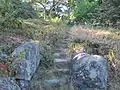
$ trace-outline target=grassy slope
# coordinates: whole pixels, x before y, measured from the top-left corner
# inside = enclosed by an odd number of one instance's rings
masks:
[[[24,19],[22,28],[18,29],[5,29],[0,31],[0,50],[2,50],[2,51],[7,53],[8,54],[10,54],[15,48],[16,47],[20,45],[20,44],[25,42],[27,41],[34,40],[45,41],[49,43],[54,44],[54,42],[60,41],[58,40],[62,38],[62,37],[59,33],[63,34],[63,32],[65,29],[66,28],[64,24],[63,26],[63,24],[59,22],[60,23],[55,23],[48,21],[36,19],[28,19],[30,20],[25,20]],[[8,51],[8,49],[10,49],[9,52]]]
[[[109,77],[108,90],[120,90],[120,63],[119,59],[120,61],[120,55],[119,57],[118,52],[120,52],[120,32],[119,30],[109,29],[97,29],[84,26],[76,26],[72,27],[70,31],[70,35],[72,39],[72,42],[75,43],[77,42],[77,44],[80,43],[84,43],[84,45],[87,39],[87,43],[90,45],[92,44],[92,47],[88,46],[86,47],[88,48],[92,48],[96,50],[97,49],[99,53],[96,53],[102,55],[109,61]],[[98,47],[97,48],[93,45],[98,45]],[[96,54],[95,52],[94,54]]]

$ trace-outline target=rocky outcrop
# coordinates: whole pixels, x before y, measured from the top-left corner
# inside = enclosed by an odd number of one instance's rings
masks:
[[[13,56],[15,60],[20,60],[21,64],[18,64],[17,67],[18,71],[16,75],[16,78],[19,83],[19,84],[21,88],[25,88],[28,87],[28,84],[31,79],[31,78],[35,72],[39,64],[40,60],[39,44],[39,42],[29,42],[27,43],[26,43],[22,45],[15,49],[15,50],[12,54],[12,58]]]
[[[74,55],[72,59],[72,82],[75,89],[76,90],[107,90],[107,81],[108,75],[107,64],[107,60],[105,60],[102,56],[96,55],[89,55],[85,53],[78,53]]]
[[[0,90],[21,90],[19,86],[15,83],[14,79],[13,79],[9,77],[0,77]]]

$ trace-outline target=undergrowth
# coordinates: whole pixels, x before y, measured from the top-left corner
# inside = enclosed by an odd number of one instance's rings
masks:
[[[54,22],[47,21],[40,19],[29,19],[27,20],[23,20],[22,28],[17,29],[13,29],[5,28],[1,30],[0,35],[1,33],[0,40],[1,44],[0,47],[0,51],[1,51],[7,54],[7,55],[11,55],[11,54],[14,50],[16,48],[20,45],[26,43],[24,42],[28,42],[32,40],[34,41],[35,40],[40,41],[40,48],[41,60],[40,65],[42,68],[42,69],[46,70],[53,66],[54,59],[53,54],[55,51],[55,50],[60,42],[64,37],[65,36],[65,32],[67,29],[67,27],[61,22],[54,23]]]

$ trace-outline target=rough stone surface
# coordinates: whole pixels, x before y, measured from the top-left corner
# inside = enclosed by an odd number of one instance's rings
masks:
[[[15,49],[15,50],[12,54],[12,55],[15,59],[16,60],[21,59],[21,64],[18,64],[17,69],[18,67],[18,73],[16,74],[16,78],[19,83],[19,84],[21,88],[23,87],[27,87],[28,85],[29,80],[31,80],[31,78],[35,72],[39,64],[40,60],[39,44],[39,43],[40,42],[29,42],[27,43],[22,45]]]
[[[55,79],[45,80],[44,83],[45,90],[47,89],[48,90],[54,90],[49,88],[51,88],[55,87],[53,88],[58,87],[60,88],[60,86],[62,86],[66,84],[67,82],[68,81],[64,78],[58,78],[60,79]]]
[[[45,86],[54,86],[58,84],[60,84],[60,80],[56,79],[51,79],[53,80],[45,80],[44,84],[45,82]]]
[[[107,60],[105,60],[102,56],[96,55],[89,55],[85,53],[79,53],[75,55],[74,55],[72,59],[72,82],[75,89],[76,90],[107,90],[107,81],[108,75],[107,64]]]
[[[9,77],[0,77],[0,90],[21,90],[19,86],[15,83],[14,79],[13,79]]]
[[[7,57],[8,56],[0,51],[0,60],[5,60]]]

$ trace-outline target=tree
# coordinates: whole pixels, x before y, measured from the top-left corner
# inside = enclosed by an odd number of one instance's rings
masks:
[[[85,23],[85,22],[88,23],[92,23],[92,21],[91,21],[93,18],[93,13],[96,7],[100,6],[99,5],[97,0],[82,0],[74,2],[76,3],[74,7],[74,11],[75,21]]]
[[[50,2],[49,0],[33,0],[30,2],[33,3],[35,5],[37,3],[41,4],[43,8],[43,11],[42,12],[44,13],[44,19],[48,18],[47,19],[50,19],[54,17],[61,17],[59,14],[62,13],[63,14],[64,13],[64,15],[63,16],[65,16],[66,15],[66,13],[68,14],[67,12],[69,12],[70,9],[69,9],[69,4],[65,1],[64,0],[54,0]],[[68,8],[68,10],[66,10],[66,12],[62,12],[61,8],[66,7]],[[49,5],[51,3],[51,5]],[[64,6],[62,7],[62,6]],[[48,8],[48,7],[50,7]],[[39,12],[39,10],[38,11]]]

